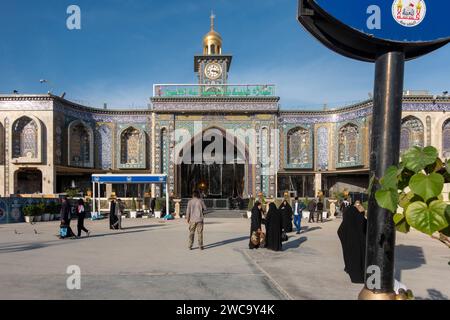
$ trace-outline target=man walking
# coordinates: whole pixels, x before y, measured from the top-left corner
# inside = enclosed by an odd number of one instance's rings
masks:
[[[317,222],[319,222],[319,217],[320,219],[320,220],[323,224],[323,214],[324,206],[323,202],[319,199],[319,202],[317,204]]]
[[[194,191],[193,195],[193,199],[191,199],[188,203],[186,211],[186,219],[189,226],[189,244],[188,246],[191,251],[194,241],[195,233],[197,230],[198,236],[198,241],[200,250],[203,250],[203,225],[204,227],[203,220],[204,220],[203,213],[205,209],[206,211],[206,206],[202,199],[200,199],[200,194],[198,191]]]
[[[308,204],[308,209],[310,213],[308,223],[315,222],[314,220],[314,216],[316,209],[316,203],[314,199],[312,199]]]
[[[299,201],[298,197],[295,198],[294,215],[294,223],[296,227],[297,231],[297,234],[300,234],[301,230],[301,220],[303,215],[303,211],[306,207],[303,201],[301,199],[299,203]]]

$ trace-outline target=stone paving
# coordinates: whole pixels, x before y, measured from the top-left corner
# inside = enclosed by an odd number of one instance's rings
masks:
[[[292,234],[282,252],[272,252],[265,249],[248,250],[249,220],[241,218],[210,218],[206,219],[205,232],[205,250],[187,250],[187,226],[184,220],[165,222],[152,219],[128,219],[123,222],[124,231],[109,231],[107,220],[95,221],[86,221],[88,229],[92,230],[92,237],[75,240],[59,240],[56,236],[59,222],[6,225],[0,225],[0,299],[171,299],[180,300],[203,299],[255,299],[259,300],[280,299],[356,299],[362,285],[353,285],[343,270],[342,252],[336,233],[340,220],[316,224],[304,223],[304,231],[301,235]],[[423,299],[448,299],[450,295],[450,250],[438,242],[414,231],[408,235],[398,234],[396,277],[412,289],[417,297]],[[66,270],[69,265],[78,265],[81,269],[81,290],[68,290],[66,286]]]

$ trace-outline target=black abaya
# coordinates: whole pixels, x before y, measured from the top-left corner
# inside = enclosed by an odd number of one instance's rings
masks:
[[[118,218],[116,214],[116,207],[117,203],[114,201],[111,202],[109,218],[110,224],[110,229],[117,229],[117,226]]]
[[[282,251],[282,220],[281,215],[275,204],[272,202],[269,206],[269,208],[266,219],[266,248],[276,251]]]
[[[282,219],[282,227],[286,233],[292,232],[293,230],[292,225],[292,221],[293,211],[291,206],[287,203],[283,202],[280,207],[279,209]]]
[[[340,239],[342,246],[345,265],[345,272],[348,273],[353,283],[364,283],[365,269],[366,239],[366,235],[367,221],[363,213],[353,206],[349,206],[343,213],[343,220],[338,230],[338,235]]]
[[[251,225],[250,236],[249,247],[250,249],[254,249],[259,248],[259,243],[258,245],[254,245],[251,241],[251,239],[253,232],[258,232],[258,230],[261,230],[262,214],[260,209],[255,205],[252,209],[251,220]]]

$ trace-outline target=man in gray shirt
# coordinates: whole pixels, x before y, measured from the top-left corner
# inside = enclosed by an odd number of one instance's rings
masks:
[[[191,251],[192,249],[195,235],[195,231],[197,230],[198,236],[198,241],[200,250],[203,250],[203,222],[204,218],[203,215],[203,211],[206,210],[206,206],[202,199],[200,199],[200,195],[198,191],[194,191],[193,195],[193,199],[191,199],[188,203],[186,211],[186,219],[189,226],[189,244],[188,246]]]

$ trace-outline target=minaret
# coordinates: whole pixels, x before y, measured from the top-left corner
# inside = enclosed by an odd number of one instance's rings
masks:
[[[210,21],[210,30],[203,38],[202,55],[195,56],[194,63],[194,70],[198,74],[199,84],[214,85],[226,84],[228,77],[228,73],[232,59],[232,55],[225,55],[222,53],[223,47],[222,48],[223,41],[221,36],[215,29],[215,21],[216,17],[213,12],[211,12]]]

